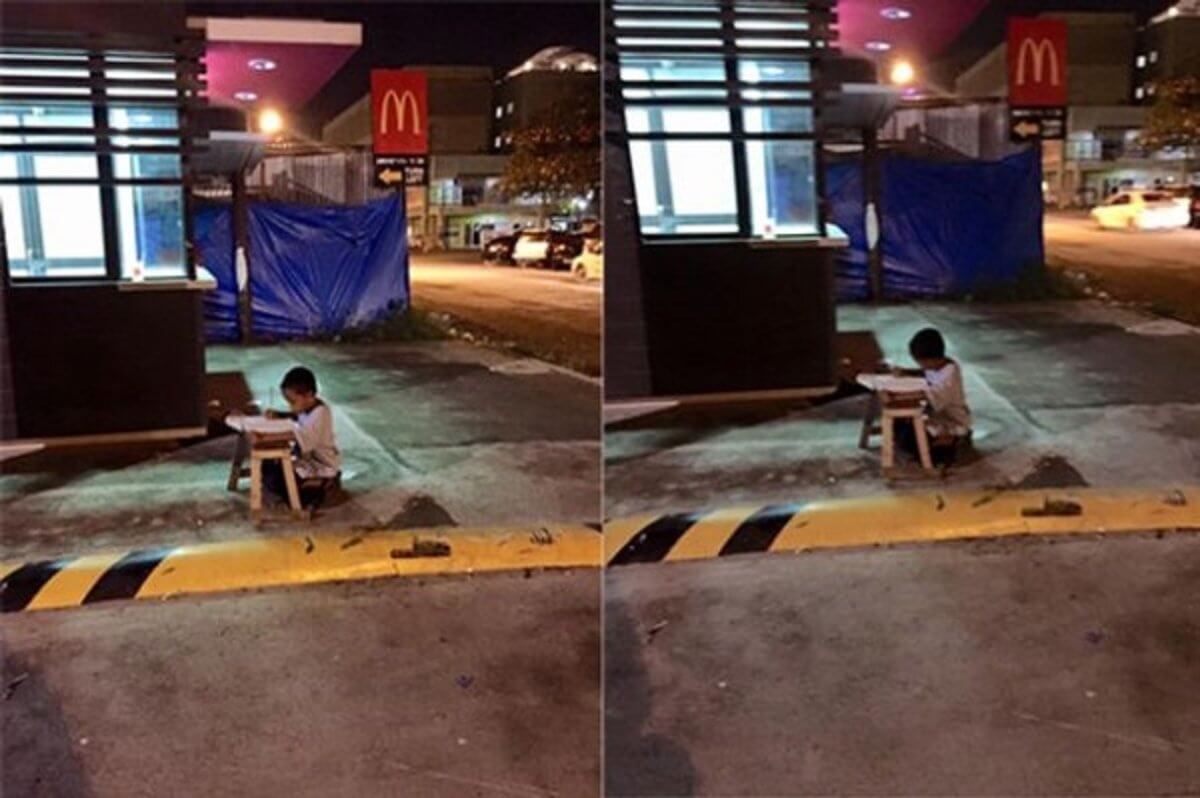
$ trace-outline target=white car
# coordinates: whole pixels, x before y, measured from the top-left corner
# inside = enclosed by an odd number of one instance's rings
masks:
[[[549,232],[529,230],[520,233],[517,238],[512,253],[512,258],[515,263],[522,266],[543,264],[549,259],[551,238]]]
[[[585,240],[582,252],[572,261],[571,274],[579,279],[588,280],[599,280],[603,278],[603,240],[598,238],[590,238]]]
[[[1140,230],[1184,228],[1190,223],[1190,212],[1187,202],[1162,191],[1126,190],[1115,195],[1091,210],[1091,215],[1102,228]]]

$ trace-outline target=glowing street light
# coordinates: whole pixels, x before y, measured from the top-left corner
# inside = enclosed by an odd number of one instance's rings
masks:
[[[258,127],[260,132],[269,135],[273,135],[279,133],[284,128],[284,120],[281,114],[277,110],[270,108],[266,108],[258,115]]]
[[[894,84],[900,86],[905,86],[914,82],[916,77],[916,72],[911,62],[904,60],[897,60],[892,64],[890,72],[890,81]]]

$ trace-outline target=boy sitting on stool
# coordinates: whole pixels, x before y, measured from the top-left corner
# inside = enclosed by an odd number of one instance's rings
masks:
[[[927,383],[923,393],[928,404],[925,424],[930,440],[931,457],[935,465],[945,466],[953,463],[961,449],[970,445],[972,433],[972,417],[966,399],[961,368],[955,360],[946,357],[944,339],[936,328],[924,328],[914,335],[909,344],[909,352],[920,368],[897,371],[908,376],[923,376]],[[896,425],[896,444],[913,455],[918,451],[914,426],[910,422]]]
[[[308,368],[294,367],[286,373],[281,383],[281,389],[291,412],[281,412],[269,409],[264,414],[269,418],[288,418],[294,420],[293,431],[294,438],[292,462],[299,483],[301,502],[306,507],[320,505],[329,490],[339,484],[341,459],[335,436],[332,410],[318,395],[315,375]],[[263,485],[277,496],[286,497],[286,487],[281,465],[275,461],[264,462]]]

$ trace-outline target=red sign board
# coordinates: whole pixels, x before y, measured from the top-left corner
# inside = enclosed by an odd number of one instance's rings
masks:
[[[424,72],[400,69],[376,69],[371,71],[371,110],[373,150],[376,155],[425,155],[428,150],[427,78]]]
[[[1010,18],[1008,25],[1007,52],[1007,65],[1010,107],[1024,107],[1066,106],[1067,102],[1067,26],[1065,21],[1039,18]]]

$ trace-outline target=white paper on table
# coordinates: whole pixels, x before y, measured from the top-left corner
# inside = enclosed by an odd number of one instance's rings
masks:
[[[875,392],[884,391],[895,393],[922,393],[928,385],[924,377],[900,376],[885,374],[859,374],[856,379],[859,384]]]
[[[293,432],[294,422],[289,419],[271,419],[264,416],[249,416],[235,413],[231,413],[225,419],[225,424],[231,428],[240,432],[251,432],[263,434],[280,434]]]

